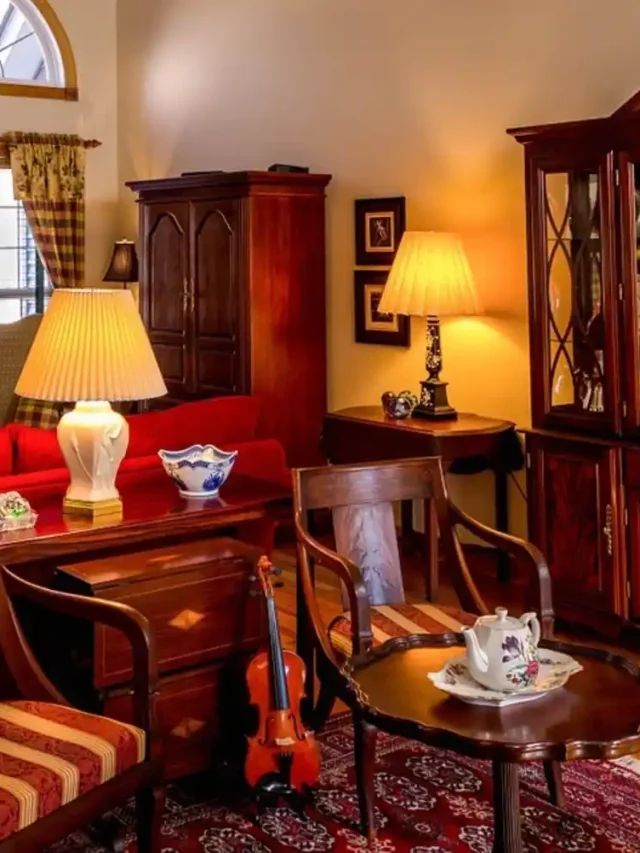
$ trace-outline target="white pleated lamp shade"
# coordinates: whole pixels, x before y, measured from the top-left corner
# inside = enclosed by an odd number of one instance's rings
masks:
[[[405,232],[400,243],[381,298],[378,309],[381,313],[400,314],[426,317],[431,315],[440,316],[478,315],[481,311],[473,276],[461,240],[454,234],[415,231]]]
[[[18,395],[40,400],[65,402],[88,401],[126,401],[148,399],[164,395],[167,390],[145,329],[131,292],[127,290],[83,289],[56,289],[53,293],[15,389]]]

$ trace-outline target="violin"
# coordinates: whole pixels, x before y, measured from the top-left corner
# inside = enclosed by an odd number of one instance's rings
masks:
[[[308,795],[319,774],[320,768],[320,750],[313,733],[304,728],[300,713],[300,705],[303,698],[306,669],[300,657],[291,651],[282,649],[278,617],[270,575],[278,573],[266,557],[261,557],[257,565],[257,573],[267,608],[269,643],[268,650],[257,654],[248,665],[246,677],[251,702],[259,710],[259,722],[256,735],[248,737],[248,749],[245,764],[245,779],[260,799],[260,789],[266,796],[271,795],[295,798]]]

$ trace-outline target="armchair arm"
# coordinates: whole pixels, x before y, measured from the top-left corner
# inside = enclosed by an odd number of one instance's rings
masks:
[[[540,620],[542,627],[542,636],[546,639],[553,638],[554,622],[554,614],[552,600],[551,577],[545,558],[538,548],[531,543],[512,535],[501,532],[487,526],[468,515],[449,501],[449,511],[452,524],[459,524],[489,544],[516,557],[530,569],[535,578],[539,593]]]
[[[372,645],[373,637],[371,626],[369,596],[359,568],[349,559],[342,557],[313,538],[304,529],[300,515],[296,512],[295,523],[296,537],[301,548],[319,564],[333,572],[344,584],[348,596],[352,630],[352,647],[354,656],[367,651]],[[313,595],[311,577],[304,578],[303,588]],[[307,572],[306,568],[299,566],[298,570]]]
[[[132,646],[133,656],[133,683],[134,723],[147,733],[149,753],[155,734],[156,725],[155,714],[155,700],[158,683],[158,672],[154,637],[147,618],[134,609],[124,604],[51,590],[31,583],[2,568],[4,583],[10,598],[25,598],[49,610],[94,622],[103,623],[124,633]]]

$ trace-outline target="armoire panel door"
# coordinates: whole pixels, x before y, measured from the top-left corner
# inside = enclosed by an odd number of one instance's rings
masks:
[[[573,622],[580,622],[601,630],[604,621],[614,622],[627,614],[626,581],[624,576],[625,552],[622,522],[619,450],[601,444],[535,435],[527,435],[530,537],[546,556],[552,579],[554,606],[557,614]]]
[[[189,208],[187,203],[160,203],[145,205],[143,231],[144,237],[143,279],[141,283],[141,294],[143,314],[153,347],[170,395],[180,398],[188,394],[193,385],[192,369],[189,356],[191,334],[188,289],[189,249]]]
[[[240,341],[240,314],[242,278],[240,271],[240,201],[231,199],[216,201],[198,201],[191,204],[192,230],[192,273],[191,286],[195,336],[194,349],[195,373],[198,393],[204,395],[239,393],[247,390],[242,380]]]

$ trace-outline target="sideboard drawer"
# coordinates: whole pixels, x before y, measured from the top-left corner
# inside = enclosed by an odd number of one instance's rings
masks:
[[[252,581],[253,563],[244,559],[234,559],[199,568],[193,571],[102,591],[102,597],[129,605],[149,618],[155,636],[159,669],[161,673],[168,673],[214,660],[230,652],[237,653],[257,648],[265,634],[264,606],[260,596],[250,595],[256,584]],[[119,631],[103,626],[95,626],[94,683],[97,688],[124,683],[132,676],[132,657],[128,640]]]
[[[228,747],[242,745],[249,718],[241,709],[248,709],[245,683],[246,655],[224,663],[202,669],[190,674],[170,676],[160,680],[156,710],[160,738],[162,742],[166,778],[175,778],[210,768],[214,744],[222,738]],[[109,694],[104,703],[104,715],[129,723],[134,723],[132,699],[129,691]]]

